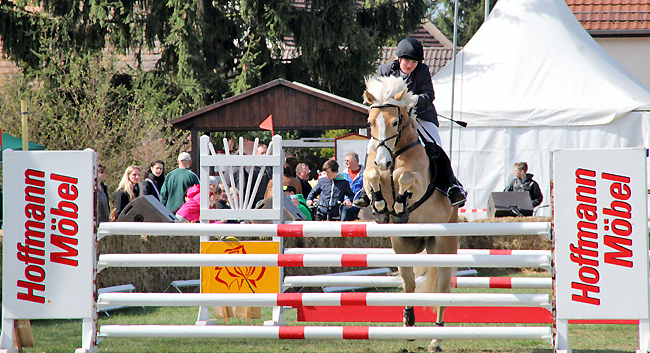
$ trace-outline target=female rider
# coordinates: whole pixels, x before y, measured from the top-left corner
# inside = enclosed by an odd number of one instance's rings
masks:
[[[441,147],[440,137],[437,128],[439,124],[433,101],[435,97],[428,65],[422,63],[424,58],[422,45],[416,38],[405,38],[398,44],[396,52],[397,59],[385,64],[380,65],[377,76],[394,76],[403,78],[409,91],[417,95],[418,99],[413,115],[418,123],[417,130],[428,154],[435,162],[437,170],[435,181],[438,185],[437,188],[446,193],[452,205],[462,207],[466,200],[466,193],[454,175],[449,158]],[[359,199],[355,201],[355,205],[362,207],[368,206],[370,200],[363,192]]]

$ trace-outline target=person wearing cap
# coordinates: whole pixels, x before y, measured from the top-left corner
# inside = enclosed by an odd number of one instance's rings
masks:
[[[162,187],[160,191],[161,195],[161,203],[167,207],[172,213],[176,213],[184,203],[187,190],[194,185],[199,184],[199,179],[197,175],[189,169],[191,162],[191,156],[186,152],[181,152],[178,157],[178,168],[167,174]]]
[[[399,42],[396,51],[397,59],[385,64],[379,65],[377,77],[388,76],[402,77],[407,85],[408,90],[418,96],[418,101],[411,116],[416,117],[418,134],[430,158],[435,162],[437,172],[435,181],[438,189],[446,193],[452,205],[462,207],[466,200],[466,192],[453,173],[449,158],[441,147],[441,142],[437,128],[439,124],[433,101],[435,97],[429,67],[423,63],[424,55],[422,44],[416,38],[406,38]],[[370,200],[363,190],[361,195],[355,202],[356,206],[364,207],[368,205]]]

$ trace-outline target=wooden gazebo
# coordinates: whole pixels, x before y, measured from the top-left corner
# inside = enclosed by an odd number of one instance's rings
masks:
[[[218,102],[172,120],[171,123],[174,128],[191,131],[191,141],[192,169],[196,170],[198,159],[198,141],[200,133],[205,132],[228,131],[249,131],[262,130],[258,127],[269,115],[273,115],[273,122],[274,130],[315,130],[364,128],[367,124],[368,108],[362,104],[298,83],[278,79],[245,92]]]

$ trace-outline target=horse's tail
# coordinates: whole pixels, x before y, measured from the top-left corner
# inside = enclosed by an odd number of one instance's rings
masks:
[[[415,275],[416,281],[416,286],[415,293],[434,293],[437,291],[438,283],[438,278],[437,271],[435,267],[414,267],[413,270]]]

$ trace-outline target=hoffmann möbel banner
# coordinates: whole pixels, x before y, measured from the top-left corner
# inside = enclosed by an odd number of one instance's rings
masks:
[[[553,152],[553,187],[556,284],[557,319],[648,319],[648,250],[646,168],[646,148],[641,148],[623,149],[560,150]]]
[[[38,151],[28,152],[5,150],[3,157],[4,226],[3,253],[3,319],[77,318],[90,318],[94,306],[93,289],[94,277],[94,175],[96,156],[93,150],[77,151]]]

